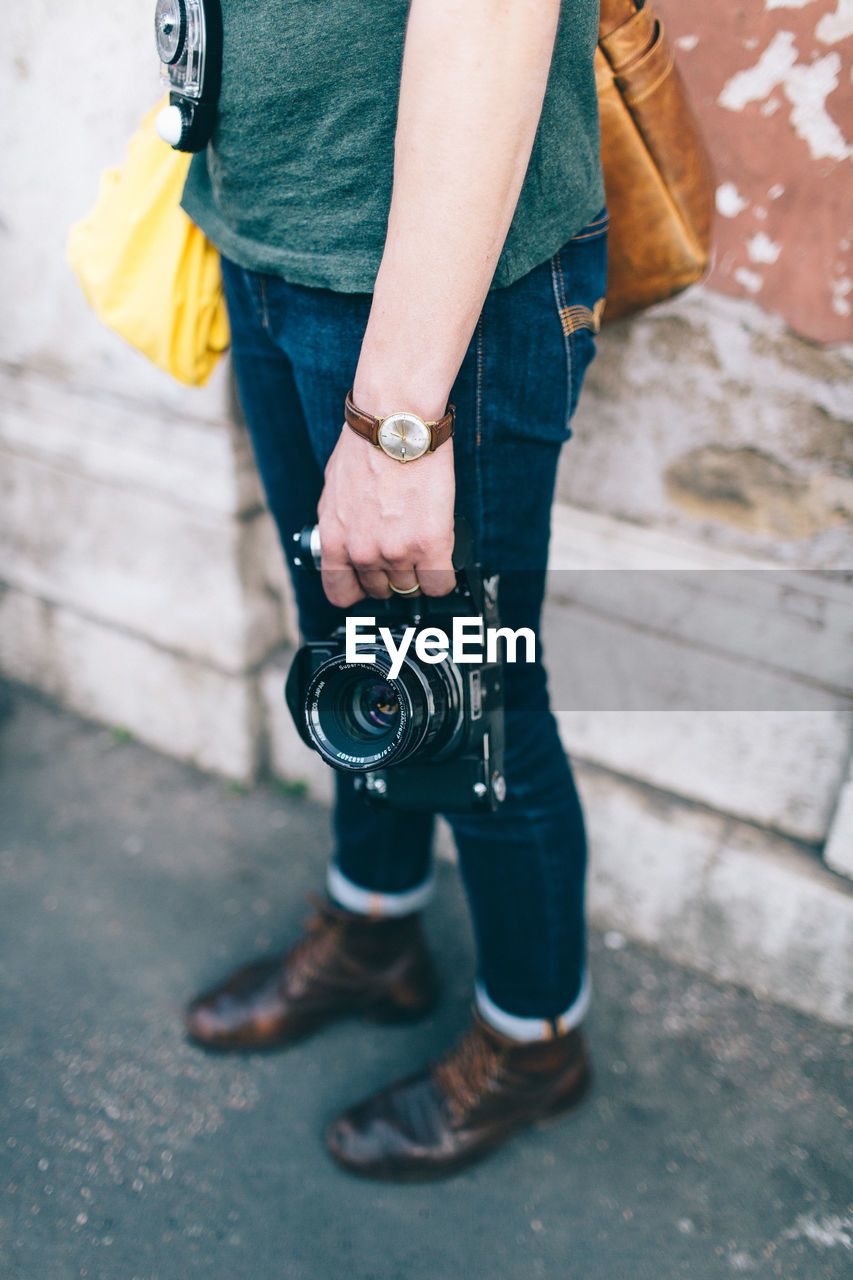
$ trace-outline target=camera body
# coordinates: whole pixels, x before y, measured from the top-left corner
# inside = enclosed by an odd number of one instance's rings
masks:
[[[161,76],[170,88],[169,105],[159,113],[156,123],[158,134],[176,150],[194,152],[202,151],[212,135],[221,83],[222,47],[222,20],[219,0],[157,0],[155,15],[155,40],[161,63]]]
[[[305,643],[295,655],[284,690],[288,706],[302,738],[333,767],[354,774],[356,787],[369,800],[392,808],[444,812],[487,812],[496,809],[506,795],[503,773],[503,661],[497,652],[487,654],[486,636],[498,631],[498,577],[486,577],[470,559],[470,537],[458,521],[454,562],[458,579],[455,590],[442,598],[393,596],[390,600],[364,600],[348,611],[347,623],[324,640]],[[307,571],[320,559],[315,531],[308,529],[295,537],[301,548],[295,563]],[[464,644],[450,646],[442,658],[439,636],[454,637],[465,632]]]

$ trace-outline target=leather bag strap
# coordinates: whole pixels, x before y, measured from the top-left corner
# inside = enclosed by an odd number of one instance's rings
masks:
[[[605,38],[612,32],[634,16],[644,5],[644,0],[639,0],[639,4],[632,0],[600,0],[599,40]]]

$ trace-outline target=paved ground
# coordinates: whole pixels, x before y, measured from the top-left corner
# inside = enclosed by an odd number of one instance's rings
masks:
[[[598,1073],[591,1099],[573,1118],[520,1137],[486,1163],[442,1184],[397,1187],[361,1182],[338,1171],[323,1153],[316,1135],[336,1109],[441,1047],[464,1025],[472,974],[471,944],[456,874],[445,866],[429,923],[447,988],[439,1013],[417,1028],[376,1030],[353,1020],[283,1054],[234,1059],[205,1056],[183,1043],[179,1016],[183,999],[238,958],[282,943],[305,915],[304,893],[318,886],[327,848],[326,812],[272,786],[244,794],[15,691],[0,728],[0,1027],[0,1275],[5,1280],[407,1280],[493,1277],[497,1280],[671,1280],[676,1277],[829,1280],[853,1275],[851,1035],[683,971],[616,936],[593,937],[594,1009],[588,1022]]]

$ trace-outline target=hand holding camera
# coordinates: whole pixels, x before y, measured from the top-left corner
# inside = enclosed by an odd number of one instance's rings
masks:
[[[389,458],[381,448],[371,448],[351,430],[344,429],[329,461],[318,513],[323,546],[323,587],[330,602],[345,609],[366,596],[386,600],[394,590],[406,592],[418,585],[425,596],[442,596],[453,590],[455,581],[452,564],[454,495],[455,491],[452,441],[418,459],[416,467]]]
[[[350,611],[347,622],[325,640],[306,643],[295,656],[286,684],[286,699],[301,737],[336,769],[355,774],[366,798],[398,808],[456,812],[493,811],[504,798],[502,668],[509,637],[499,626],[496,577],[486,577],[474,562],[470,529],[457,520],[454,553],[454,586],[444,597],[392,595],[384,599],[363,601]],[[309,528],[295,535],[297,568],[314,573],[320,568],[321,546],[317,528]]]

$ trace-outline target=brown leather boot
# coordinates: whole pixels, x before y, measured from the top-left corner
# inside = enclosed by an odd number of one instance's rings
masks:
[[[333,1157],[349,1171],[366,1176],[391,1180],[413,1180],[443,1176],[477,1160],[521,1128],[564,1111],[579,1101],[589,1083],[590,1073],[584,1041],[579,1028],[549,1040],[521,1043],[509,1039],[487,1025],[476,1013],[471,1027],[451,1050],[420,1073],[403,1080],[341,1114],[326,1130],[326,1146]]]
[[[185,1015],[188,1038],[207,1048],[222,1050],[252,1050],[286,1045],[340,1016],[359,1012],[380,1021],[406,1021],[422,1016],[433,1007],[437,992],[436,976],[417,915],[377,920],[348,913],[327,902],[313,901],[318,913],[308,923],[308,935],[282,956],[250,964],[192,1002]]]

